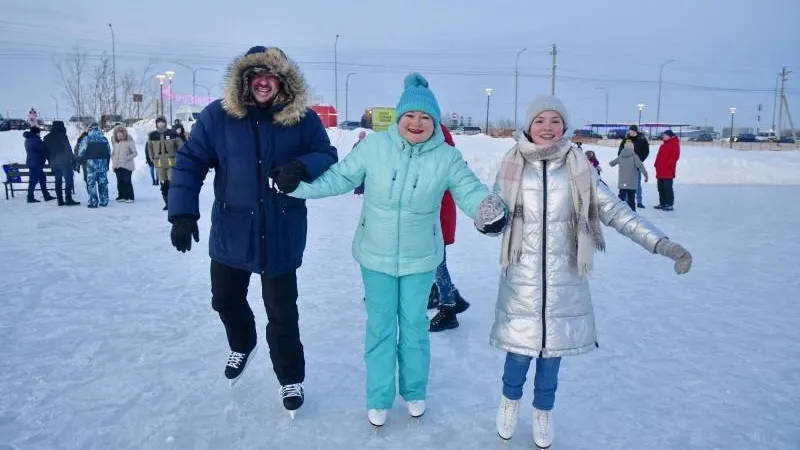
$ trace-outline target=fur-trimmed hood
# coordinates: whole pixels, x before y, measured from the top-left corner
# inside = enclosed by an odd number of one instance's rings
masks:
[[[274,105],[282,108],[274,114],[273,120],[275,124],[283,126],[291,126],[296,124],[305,116],[307,109],[307,87],[302,73],[296,63],[290,60],[278,47],[254,47],[244,55],[234,60],[228,70],[222,100],[223,109],[232,116],[238,119],[244,118],[248,112],[248,107],[254,107],[245,75],[248,70],[257,67],[265,67],[271,75],[276,76],[280,81],[280,91],[275,98]]]
[[[130,137],[127,131],[127,128],[123,125],[118,125],[113,128],[111,138],[114,143],[120,142],[117,137],[117,133],[119,129],[120,130],[124,131],[124,139],[122,140],[126,141],[130,140]]]

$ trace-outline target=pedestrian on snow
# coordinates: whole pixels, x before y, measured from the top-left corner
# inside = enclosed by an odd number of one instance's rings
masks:
[[[600,163],[596,156],[594,151],[588,150],[586,152],[585,150],[585,155],[589,161],[595,169],[597,171],[598,175],[601,175],[602,170],[600,166]]]
[[[158,180],[160,181],[162,197],[165,204],[163,210],[168,210],[168,193],[171,181],[172,169],[175,164],[177,151],[179,146],[179,141],[174,132],[167,127],[167,120],[163,117],[156,118],[156,130],[152,131],[148,136],[148,141],[146,145],[146,152],[156,168]]]
[[[452,281],[447,265],[446,247],[454,243],[457,217],[455,201],[449,191],[445,191],[440,208],[440,220],[444,245],[442,262],[437,267],[428,303],[428,309],[438,308],[437,314],[430,320],[429,332],[437,332],[457,328],[459,324],[456,316],[466,310],[471,306],[459,293]],[[445,125],[441,123],[441,128],[445,143],[451,147],[455,147],[452,135]]]
[[[634,145],[628,140],[618,157],[608,163],[612,167],[619,165],[618,174],[618,186],[620,199],[627,202],[631,209],[635,211],[637,206],[635,199],[637,190],[636,188],[640,174],[643,174],[646,183],[648,180],[648,174],[644,166],[634,151]]]
[[[680,157],[680,140],[672,131],[668,129],[662,135],[663,142],[659,148],[654,165],[655,165],[656,176],[659,196],[659,204],[655,208],[671,212],[674,208],[674,197],[673,182],[676,175],[676,169],[677,163]]]
[[[631,125],[629,128],[628,134],[622,141],[619,146],[618,155],[621,153],[626,143],[631,142],[634,147],[634,151],[639,158],[641,162],[645,161],[649,155],[649,143],[646,137],[638,131],[638,125]],[[643,195],[641,180],[642,176],[640,171],[637,176],[636,191],[636,206],[639,208],[645,208],[642,195]]]
[[[89,128],[90,127],[86,126],[78,137],[76,143],[74,147],[74,157],[75,164],[74,171],[80,173],[82,168],[84,181],[86,182],[87,180],[85,163],[83,163],[80,157],[79,152],[82,141],[88,136]]]
[[[215,168],[214,187],[215,200],[212,207],[210,241],[212,307],[217,311],[225,328],[231,352],[225,370],[225,376],[235,384],[256,351],[257,338],[254,317],[247,301],[247,293],[251,272],[261,276],[262,294],[268,320],[266,336],[273,368],[278,379],[284,407],[293,414],[304,402],[305,359],[298,326],[296,270],[301,266],[306,242],[307,212],[305,202],[279,193],[271,184],[286,192],[294,190],[301,180],[312,181],[338,159],[318,114],[307,108],[308,90],[299,67],[278,48],[257,46],[235,59],[228,72],[223,97],[207,106],[193,126],[191,139],[180,149],[173,172],[174,180],[169,192],[169,220],[172,224],[171,241],[180,252],[191,250],[191,239],[198,241],[199,193],[208,169]]]
[[[362,130],[362,131],[359,132],[358,136],[358,140],[356,141],[351,149],[351,152],[357,146],[361,143],[366,136],[366,132]],[[354,191],[354,195],[363,195],[364,193],[364,185],[363,183],[357,187]]]
[[[40,136],[41,129],[34,125],[29,130],[24,132],[26,156],[26,165],[28,166],[29,174],[27,201],[29,203],[37,203],[40,201],[34,198],[34,193],[37,182],[40,187],[45,201],[49,201],[54,199],[47,190],[46,181],[46,177],[44,173],[44,168],[48,156],[46,147]]]
[[[132,181],[132,173],[135,169],[135,158],[138,154],[136,149],[134,140],[130,138],[125,125],[118,125],[113,129],[112,140],[112,152],[111,157],[113,170],[116,175],[118,196],[116,199],[118,202],[129,203],[134,203],[134,191]]]
[[[81,160],[85,165],[85,174],[89,199],[88,208],[106,207],[109,202],[107,173],[109,169],[109,162],[111,154],[111,149],[108,141],[97,123],[95,121],[90,125],[88,135],[81,142],[79,150],[79,156]]]
[[[527,109],[525,134],[503,158],[495,185],[512,212],[511,225],[504,231],[501,249],[501,276],[490,344],[506,353],[502,381],[502,394],[496,422],[498,434],[505,439],[511,439],[516,425],[519,405],[530,363],[535,359],[533,438],[538,448],[547,448],[553,442],[553,409],[561,357],[582,354],[597,347],[594,318],[587,278],[593,267],[593,254],[606,248],[601,223],[611,227],[649,251],[674,259],[676,273],[687,273],[691,264],[691,255],[619,200],[597,176],[585,156],[562,137],[569,124],[568,111],[557,97],[540,95]]]
[[[504,206],[499,197],[492,195],[469,168],[458,150],[446,144],[440,128],[441,116],[440,108],[424,77],[414,72],[405,78],[404,89],[396,108],[398,122],[385,131],[372,133],[340,162],[333,166],[314,182],[280,188],[291,196],[299,198],[318,198],[345,194],[364,182],[365,191],[361,217],[353,242],[354,258],[360,263],[365,292],[367,314],[365,356],[367,371],[367,397],[368,419],[375,426],[383,425],[396,396],[396,373],[399,362],[399,390],[412,417],[420,417],[425,410],[430,354],[426,306],[435,269],[443,260],[444,245],[439,214],[440,205],[445,191],[450,191],[459,207],[474,219],[479,229],[500,232],[505,224]]]
[[[178,145],[179,150],[181,146],[187,142],[188,138],[186,134],[183,126],[177,118],[178,123],[177,123],[171,128],[176,137],[179,140]]]
[[[69,142],[66,131],[65,125],[63,121],[54,121],[51,130],[44,138],[44,143],[46,147],[49,160],[55,179],[55,184],[56,196],[59,206],[75,206],[81,203],[74,201],[72,195],[74,191],[74,170],[76,166],[76,159]],[[62,185],[66,192],[62,191]]]
[[[32,107],[29,112],[28,115],[28,123],[29,127],[38,127],[38,114],[36,110]]]

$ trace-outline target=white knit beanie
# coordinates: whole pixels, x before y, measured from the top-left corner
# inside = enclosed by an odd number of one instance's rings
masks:
[[[569,125],[569,117],[567,109],[557,97],[546,95],[539,95],[534,100],[529,106],[526,113],[526,125],[523,131],[527,133],[528,132],[533,121],[540,113],[550,110],[555,111],[560,115],[564,123],[564,133]]]

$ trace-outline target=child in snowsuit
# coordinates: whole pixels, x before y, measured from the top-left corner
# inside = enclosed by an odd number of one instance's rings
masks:
[[[497,233],[505,226],[505,210],[503,202],[483,185],[467,165],[458,150],[446,144],[440,128],[441,116],[440,108],[424,77],[417,73],[406,76],[403,93],[396,107],[398,122],[387,130],[370,134],[347,157],[330,168],[311,184],[303,183],[289,195],[299,198],[319,198],[347,193],[363,182],[365,186],[363,208],[353,242],[353,256],[360,263],[366,298],[367,317],[365,350],[368,420],[375,426],[383,425],[396,396],[396,374],[399,362],[399,391],[412,418],[424,414],[429,371],[430,353],[426,305],[435,270],[443,258],[444,245],[439,214],[440,204],[445,191],[449,190],[459,207],[474,219],[477,229]]]
[[[600,165],[599,161],[596,157],[595,153],[590,150],[585,151],[586,156],[589,161],[596,170],[599,176],[601,174],[602,170],[600,167]]]
[[[535,359],[533,434],[535,446],[547,449],[553,442],[553,411],[561,357],[586,353],[596,348],[596,332],[587,275],[591,272],[594,252],[606,248],[601,223],[611,227],[652,253],[658,253],[674,260],[676,273],[687,273],[691,264],[691,255],[618,199],[594,172],[585,155],[570,144],[563,136],[569,121],[567,110],[558,98],[550,96],[536,97],[527,112],[526,132],[503,158],[495,183],[495,191],[501,194],[511,213],[510,226],[505,229],[501,249],[501,274],[490,344],[506,352],[500,405],[497,412],[496,427],[501,439],[511,439],[516,426],[520,400],[530,364]]]
[[[619,197],[621,200],[626,201],[632,210],[636,211],[636,196],[639,172],[643,173],[642,174],[646,183],[648,180],[648,174],[644,166],[639,158],[634,151],[634,144],[628,140],[625,144],[618,157],[608,163],[612,167],[619,165],[618,183]]]
[[[109,168],[109,162],[111,154],[111,149],[108,141],[99,127],[98,123],[91,123],[87,136],[81,141],[79,149],[79,157],[85,165],[85,173],[87,188],[89,195],[88,208],[106,207],[109,204],[107,172]]]

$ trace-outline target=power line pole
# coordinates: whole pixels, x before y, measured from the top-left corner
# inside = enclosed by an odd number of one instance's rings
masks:
[[[551,90],[551,95],[555,95],[556,67],[557,69],[556,61],[557,53],[557,49],[556,44],[553,44],[551,53],[552,57],[552,67]]]
[[[116,115],[117,113],[117,105],[118,107],[117,98],[116,70],[115,44],[115,37],[113,27],[111,23],[108,23],[108,26],[111,32],[112,42],[112,67],[113,99],[113,114]]]
[[[776,115],[778,100],[778,90],[781,74],[776,75],[776,81],[773,100],[773,107],[772,116],[771,131],[774,133],[776,125]]]
[[[788,76],[789,71],[787,71],[786,67],[783,67],[780,77],[780,91],[779,100],[780,104],[778,108],[778,120],[776,132],[776,138],[780,140],[782,131],[782,127],[783,111],[785,103],[785,82]]]

